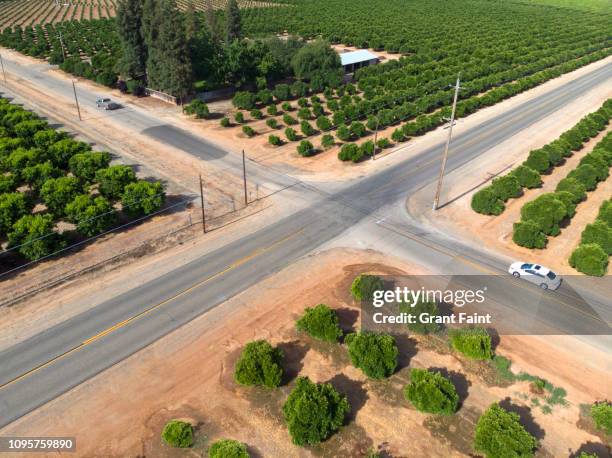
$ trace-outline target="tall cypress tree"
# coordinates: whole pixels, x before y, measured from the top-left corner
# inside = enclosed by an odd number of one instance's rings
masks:
[[[241,17],[239,8],[236,0],[229,0],[227,5],[226,14],[226,38],[228,46],[232,41],[241,38]]]
[[[144,77],[147,55],[147,51],[142,32],[143,0],[120,0],[117,9],[117,28],[121,40],[122,56],[118,63],[118,70],[122,77],[128,79],[138,79]]]

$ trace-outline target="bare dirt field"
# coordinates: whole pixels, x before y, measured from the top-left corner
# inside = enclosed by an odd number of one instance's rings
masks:
[[[357,273],[424,273],[418,267],[368,251],[336,249],[308,257],[216,308],[168,336],[0,431],[4,435],[76,435],[78,456],[201,456],[210,443],[224,436],[246,442],[253,457],[281,457],[324,456],[353,457],[364,456],[370,448],[385,450],[392,456],[466,456],[472,453],[471,442],[474,426],[481,412],[491,403],[501,399],[503,405],[519,412],[526,427],[541,440],[538,456],[565,456],[589,442],[600,450],[607,450],[598,437],[576,426],[580,419],[580,404],[612,396],[611,391],[601,382],[609,377],[609,357],[568,337],[503,337],[496,351],[512,359],[515,369],[528,371],[566,389],[568,406],[555,406],[548,416],[530,400],[535,397],[527,383],[501,382],[489,365],[472,363],[450,352],[446,344],[435,338],[397,337],[400,354],[398,371],[388,381],[374,382],[352,367],[342,345],[322,344],[296,332],[294,322],[306,306],[324,302],[338,310],[342,327],[347,331],[359,327],[359,310],[349,295],[349,285]],[[329,381],[347,396],[352,407],[347,423],[336,435],[317,447],[302,448],[292,445],[280,409],[297,375],[306,375],[316,382]],[[401,391],[410,367],[445,368],[453,378],[463,403],[456,415],[444,418],[417,413],[402,397]],[[278,390],[249,389],[236,385],[231,373],[244,343],[261,337],[279,345],[285,354],[286,383]],[[171,418],[189,419],[195,426],[195,446],[188,451],[174,451],[162,444],[159,436],[164,423]]]

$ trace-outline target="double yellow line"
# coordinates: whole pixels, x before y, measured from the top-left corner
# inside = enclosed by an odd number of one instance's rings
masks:
[[[102,338],[150,313],[166,304],[167,304],[220,276],[275,248],[285,242],[303,232],[304,227],[276,241],[270,245],[256,250],[244,257],[239,259],[228,266],[224,269],[209,276],[163,301],[155,304],[140,312],[120,322],[115,324],[87,339],[78,345],[60,354],[1,385],[0,389],[4,388],[21,380],[71,354],[76,352]]]

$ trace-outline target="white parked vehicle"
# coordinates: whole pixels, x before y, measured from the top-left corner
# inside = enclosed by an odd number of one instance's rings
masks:
[[[520,262],[511,263],[508,272],[517,278],[522,278],[535,284],[541,288],[554,290],[558,289],[561,283],[561,278],[551,270],[543,266],[537,264]]]

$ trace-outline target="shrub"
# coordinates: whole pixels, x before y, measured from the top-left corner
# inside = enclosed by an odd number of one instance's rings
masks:
[[[608,263],[608,256],[601,246],[595,244],[581,244],[572,253],[569,260],[570,265],[577,270],[587,275],[596,276],[602,276],[605,274]]]
[[[454,349],[473,359],[484,360],[492,358],[491,338],[484,328],[475,327],[471,328],[452,329],[449,333],[451,344]]]
[[[12,227],[12,231],[8,233],[9,248],[14,248],[19,246],[18,250],[20,254],[30,261],[34,261],[49,255],[62,248],[65,244],[60,235],[53,231],[54,224],[51,214],[38,215],[25,215],[15,222]]]
[[[300,156],[306,157],[311,156],[314,154],[315,150],[311,142],[303,139],[297,147],[297,151]]]
[[[379,334],[368,332],[361,332],[347,335],[344,342],[348,345],[349,356],[353,365],[361,370],[369,377],[375,379],[380,379],[388,377],[393,374],[397,365],[398,350],[393,336],[386,334]]]
[[[332,125],[330,119],[325,116],[319,116],[316,121],[316,127],[322,131],[326,131],[330,129],[331,129]]]
[[[384,283],[380,277],[374,275],[360,274],[353,280],[351,287],[351,293],[354,299],[358,301],[372,301],[375,291],[384,290]]]
[[[281,382],[283,373],[282,364],[282,352],[277,348],[272,347],[266,340],[258,340],[248,343],[245,347],[239,359],[236,364],[234,375],[235,380],[241,385],[254,386],[264,386],[268,388],[274,388],[279,386]]]
[[[98,170],[105,168],[107,168],[110,162],[111,158],[110,154],[106,152],[88,152],[76,154],[69,159],[69,169],[72,174],[86,183],[90,183],[95,179],[95,175]]]
[[[266,110],[268,115],[275,116],[278,114],[278,110],[276,105],[269,105]]]
[[[220,121],[220,125],[223,127],[229,127],[231,123],[229,118],[227,117],[223,117]]]
[[[592,404],[590,412],[596,427],[599,429],[604,430],[608,435],[612,435],[612,403],[604,401]]]
[[[130,166],[123,165],[117,165],[96,171],[95,179],[99,184],[99,190],[102,195],[110,199],[115,199],[120,197],[123,193],[125,188],[128,184],[136,182],[136,175]]]
[[[208,458],[248,458],[250,457],[245,444],[235,440],[225,439],[221,439],[212,444],[208,451]]]
[[[437,372],[432,372],[422,369],[412,369],[410,372],[410,382],[404,389],[404,395],[419,411],[436,414],[451,415],[457,410],[459,397],[452,382]]]
[[[419,300],[413,305],[404,303],[399,305],[400,311],[408,314],[416,318],[414,323],[409,323],[405,326],[411,331],[420,334],[425,334],[437,332],[440,328],[440,325],[436,323],[422,323],[418,318],[422,314],[426,314],[430,316],[439,316],[439,312],[437,304],[434,301],[430,302]]]
[[[335,143],[333,135],[329,134],[326,134],[322,136],[321,143],[322,147],[325,149],[331,148]]]
[[[504,203],[498,196],[490,186],[482,189],[474,194],[471,201],[471,208],[478,213],[488,215],[499,215],[504,211],[505,207]]]
[[[304,136],[308,137],[309,136],[314,135],[315,131],[308,121],[302,121],[300,124],[301,132],[302,132]]]
[[[608,226],[612,227],[612,199],[610,200],[604,201],[600,207],[598,214],[597,219],[605,222]]]
[[[66,205],[66,214],[71,222],[77,224],[77,231],[82,234],[89,237],[99,234],[107,230],[112,226],[116,219],[116,214],[108,200],[102,196],[94,197],[87,194],[83,194],[76,197],[73,201]]]
[[[74,199],[82,190],[81,186],[77,178],[71,177],[62,177],[58,178],[52,178],[48,180],[42,185],[40,193],[43,200],[49,211],[56,216],[62,216],[64,213],[66,205]]]
[[[498,457],[526,457],[533,456],[533,451],[538,445],[537,440],[529,433],[524,428],[520,423],[520,419],[519,415],[513,412],[509,412],[500,407],[498,403],[494,403],[486,410],[477,422],[474,440],[474,449],[489,458]]]
[[[7,193],[5,194],[0,194],[0,238],[7,234],[11,229],[15,223],[17,221],[22,217],[28,214],[30,207],[29,203],[25,195],[21,193]]]
[[[240,111],[236,113],[235,114],[234,118],[237,123],[241,123],[240,124],[245,122],[245,120],[243,112],[240,112]]]
[[[250,110],[254,108],[256,101],[256,97],[253,93],[246,91],[238,91],[234,96],[232,100],[233,106],[240,109]]]
[[[254,119],[258,120],[263,118],[263,113],[258,109],[254,109],[250,111],[250,116]]]
[[[170,420],[165,426],[162,432],[161,437],[165,443],[172,447],[181,448],[189,448],[193,443],[193,429],[190,423],[179,420]]]
[[[319,304],[313,308],[306,308],[304,315],[296,322],[297,329],[308,334],[312,337],[329,342],[336,342],[343,334],[338,322],[338,318],[336,312],[325,304]]]
[[[518,179],[520,187],[525,187],[531,189],[539,187],[542,185],[542,180],[540,174],[536,171],[529,167],[525,165],[521,165],[515,169],[511,173]]]
[[[266,125],[271,128],[274,129],[276,129],[278,126],[277,120],[273,118],[269,118],[271,119],[266,120]]]
[[[282,409],[293,443],[300,446],[317,444],[328,438],[342,426],[346,415],[351,408],[345,396],[337,392],[330,383],[314,384],[306,377],[298,377],[296,386],[289,395]]]
[[[522,191],[518,178],[510,174],[497,178],[492,181],[491,187],[492,191],[496,194],[498,198],[505,202],[506,201],[511,198],[515,198],[520,196]]]
[[[245,135],[250,138],[251,137],[255,136],[256,133],[254,129],[251,127],[247,125],[243,125],[245,126],[242,126],[242,130]]]
[[[597,172],[594,167],[590,164],[585,164],[579,166],[567,174],[567,178],[574,178],[581,183],[582,183],[587,191],[591,191],[595,189],[597,185]]]
[[[284,114],[282,119],[285,124],[289,126],[292,125],[294,125],[298,123],[298,121],[290,115],[288,114]]]
[[[544,234],[549,235],[556,235],[560,232],[559,225],[562,220],[567,216],[567,208],[559,198],[554,193],[548,193],[540,196],[524,205],[521,209],[521,217],[523,221],[531,221],[537,224]]]
[[[540,149],[531,151],[527,159],[523,164],[541,174],[547,172],[550,168],[551,165],[549,157],[547,153]]]
[[[338,154],[338,158],[342,161],[346,161],[350,160],[353,162],[357,162],[363,157],[363,153],[359,146],[352,143],[348,143],[343,145],[339,153]]]
[[[199,99],[195,99],[185,107],[185,113],[191,115],[195,114],[197,119],[206,119],[210,116],[210,112],[208,107],[206,103]]]
[[[573,203],[578,203],[586,198],[586,189],[584,185],[575,178],[563,178],[557,185],[555,191],[558,192],[562,191],[569,192],[573,197]]]
[[[282,145],[282,141],[279,136],[273,135],[269,135],[268,140],[269,143],[274,146],[278,146]]]
[[[289,141],[296,141],[298,138],[297,132],[292,128],[289,127],[285,129],[285,135]]]
[[[150,182],[143,180],[140,180],[126,185],[121,198],[123,210],[131,216],[135,216],[148,215],[155,212],[161,208],[165,200],[165,195],[164,186],[159,182]]]
[[[520,221],[513,224],[513,240],[517,245],[528,248],[535,248],[542,249],[546,247],[547,243],[547,238],[538,225],[532,221]]]

